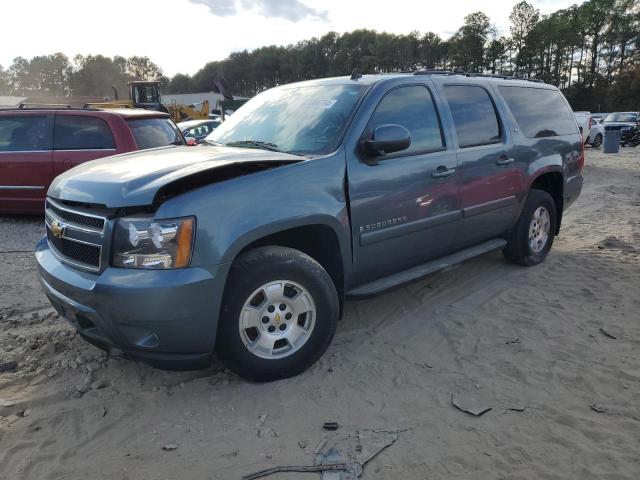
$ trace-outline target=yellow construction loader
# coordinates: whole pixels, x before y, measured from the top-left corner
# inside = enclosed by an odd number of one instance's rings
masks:
[[[114,101],[86,103],[85,107],[90,108],[140,108],[159,111],[169,113],[172,119],[176,122],[197,119],[208,119],[210,108],[208,100],[201,102],[201,106],[199,110],[193,105],[180,105],[173,101],[170,105],[164,105],[161,100],[159,81],[134,81],[128,82],[129,96],[129,100],[120,100],[118,96],[118,92],[116,88],[112,87],[114,91]]]

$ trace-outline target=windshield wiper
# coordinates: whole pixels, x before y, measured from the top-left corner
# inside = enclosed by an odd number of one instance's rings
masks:
[[[277,145],[272,143],[256,140],[242,140],[240,141],[235,141],[224,144],[225,146],[232,147],[242,147],[262,149],[272,151],[286,153],[290,153],[284,150],[279,149]]]
[[[206,138],[205,137],[204,142],[210,145],[217,146],[223,146],[223,144],[219,142]]]

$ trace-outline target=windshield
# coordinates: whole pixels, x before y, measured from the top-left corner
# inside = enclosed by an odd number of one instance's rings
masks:
[[[134,93],[135,97],[134,99],[135,103],[139,103],[143,104],[148,103],[160,103],[159,89],[157,85],[134,85]]]
[[[134,137],[136,143],[139,149],[144,149],[160,147],[171,145],[184,145],[185,141],[181,133],[172,121],[167,118],[147,118],[143,119],[132,119],[127,121]]]
[[[352,85],[327,85],[273,88],[255,97],[240,108],[207,137],[207,141],[233,146],[275,149],[297,154],[328,154],[335,148],[358,101],[366,87],[354,84]]]
[[[605,122],[636,122],[637,114],[633,113],[612,113],[608,115],[602,120]]]

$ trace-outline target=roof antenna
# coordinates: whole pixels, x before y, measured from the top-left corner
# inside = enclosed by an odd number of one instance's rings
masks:
[[[357,67],[352,70],[352,71],[350,79],[353,80],[357,80],[360,78],[362,78],[362,76],[359,72],[358,74],[358,69]]]

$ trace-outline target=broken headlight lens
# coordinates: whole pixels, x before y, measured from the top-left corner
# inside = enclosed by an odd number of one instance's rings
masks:
[[[113,246],[112,265],[116,267],[127,268],[162,269],[184,268],[190,265],[195,227],[195,220],[192,216],[186,218],[162,220],[135,218],[118,220],[115,227]]]

